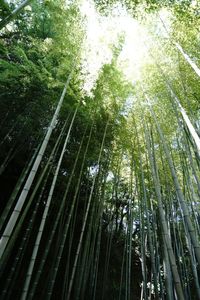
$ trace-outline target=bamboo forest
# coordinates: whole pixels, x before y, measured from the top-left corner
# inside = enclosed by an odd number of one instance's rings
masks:
[[[0,231],[0,300],[200,300],[200,47],[200,0],[4,0],[0,0]]]

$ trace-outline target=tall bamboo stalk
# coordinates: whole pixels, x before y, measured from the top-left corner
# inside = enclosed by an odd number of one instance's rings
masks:
[[[23,169],[21,174],[11,195],[10,196],[5,208],[1,216],[0,223],[0,233],[2,230],[3,226],[9,215],[9,213],[11,209],[14,205],[15,200],[20,190],[27,175],[30,170],[31,167],[39,149],[40,145],[35,149],[35,151],[29,162],[25,165],[24,169]]]
[[[97,176],[97,174],[95,174],[93,180],[89,197],[86,212],[84,218],[83,224],[82,226],[81,233],[77,249],[73,266],[68,292],[66,300],[70,300],[71,294],[74,279],[75,271],[76,273],[77,264],[81,248],[82,244],[83,237],[85,230],[90,207],[93,194],[96,180]],[[104,144],[105,139],[107,131],[109,120],[108,120],[106,124],[104,132],[100,150],[99,155],[97,162],[97,166],[99,166]]]
[[[67,80],[60,99],[58,103],[54,114],[42,144],[36,158],[32,168],[27,179],[22,191],[18,199],[17,203],[9,220],[1,238],[0,243],[0,260],[5,250],[10,238],[14,228],[17,222],[31,187],[34,179],[39,167],[45,151],[47,147],[50,138],[53,130],[56,124],[59,113],[62,106],[63,102],[70,80],[72,73],[70,73]]]
[[[77,106],[70,124],[68,131],[62,150],[56,169],[51,186],[48,197],[43,214],[38,233],[31,258],[31,260],[28,269],[24,286],[21,298],[23,300],[27,299],[27,296],[30,283],[37,255],[45,224],[47,216],[51,202],[55,187],[57,180],[58,175],[61,165],[66,148],[74,121],[77,112],[78,106]]]
[[[165,30],[168,35],[168,37],[171,42],[182,55],[186,61],[192,68],[199,77],[200,77],[200,70],[193,60],[190,57],[183,49],[179,43],[173,41],[170,36],[169,32],[163,20],[160,15],[159,13],[159,17]]]
[[[184,300],[184,294],[182,289],[181,282],[176,263],[176,261],[173,250],[170,237],[168,231],[168,229],[163,208],[161,192],[160,187],[160,182],[157,169],[156,163],[154,159],[153,158],[152,151],[154,151],[154,149],[153,148],[151,152],[149,136],[146,126],[144,126],[146,143],[148,152],[151,169],[154,183],[155,190],[158,202],[158,206],[160,219],[162,231],[161,232],[165,241],[169,257],[173,276],[173,280],[178,298],[180,300]]]
[[[12,250],[16,241],[18,235],[20,231],[23,224],[25,218],[28,212],[37,192],[51,163],[54,156],[55,156],[62,137],[62,135],[66,127],[69,115],[66,121],[56,142],[45,165],[45,166],[38,178],[33,190],[30,196],[29,201],[24,210],[21,217],[14,230],[14,234],[12,234],[11,238],[2,258],[0,264],[0,275],[2,276],[4,272],[4,269],[9,258]]]
[[[176,190],[181,207],[183,215],[184,218],[188,228],[188,230],[192,243],[199,266],[200,264],[200,245],[198,239],[196,235],[195,230],[190,219],[190,213],[186,204],[185,201],[182,190],[181,191],[180,185],[178,180],[173,162],[168,148],[164,137],[157,119],[155,114],[151,106],[149,106],[152,116],[155,122],[156,126],[157,129],[162,142],[163,148],[168,162],[172,176]]]
[[[72,201],[70,210],[68,214],[67,219],[62,232],[61,232],[59,240],[59,245],[57,253],[54,258],[52,262],[52,266],[50,271],[50,275],[48,280],[47,295],[46,297],[49,298],[51,297],[56,278],[57,273],[63,253],[67,235],[68,235],[68,231],[71,219],[73,215],[74,209],[76,203],[77,197],[78,192],[80,188],[80,184],[87,154],[90,141],[92,132],[93,126],[91,126],[89,136],[85,150],[78,178],[75,192]],[[83,137],[77,155],[72,172],[65,191],[57,216],[50,235],[49,239],[40,264],[38,270],[37,274],[29,293],[27,298],[32,299],[34,296],[35,290],[38,284],[39,279],[46,260],[49,248],[54,236],[58,223],[61,219],[61,215],[63,211],[64,206],[65,206],[68,193],[69,189],[73,176],[75,170],[82,144],[84,140],[84,135]],[[64,274],[64,286],[66,282],[66,277]]]

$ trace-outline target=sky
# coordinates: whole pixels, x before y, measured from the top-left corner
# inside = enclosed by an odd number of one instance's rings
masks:
[[[124,35],[124,44],[121,52],[118,58],[117,64],[120,70],[122,70],[126,79],[133,83],[140,79],[142,67],[146,64],[149,59],[149,50],[147,45],[151,45],[151,40],[152,38],[146,26],[141,24],[138,20],[134,19],[121,5],[115,5],[108,16],[103,16],[99,14],[95,8],[94,2],[90,0],[81,0],[80,10],[85,22],[85,25],[87,34],[84,45],[82,55],[82,67],[83,91],[92,97],[91,90],[94,86],[100,71],[103,65],[112,61],[112,45],[118,46],[119,35]],[[166,35],[166,32],[159,19],[157,25],[156,23],[155,29],[159,35]],[[160,12],[168,27],[170,25],[167,11]]]

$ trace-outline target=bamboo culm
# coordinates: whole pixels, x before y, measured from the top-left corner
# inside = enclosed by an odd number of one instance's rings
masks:
[[[68,131],[62,150],[56,169],[53,179],[51,187],[45,207],[42,218],[40,226],[36,240],[33,250],[33,251],[30,263],[28,269],[24,286],[21,298],[21,300],[23,300],[27,299],[27,295],[34,266],[39,247],[47,216],[51,202],[55,187],[57,180],[58,175],[63,158],[69,138],[74,121],[78,109],[78,105],[75,111],[71,122]]]
[[[39,167],[42,159],[50,138],[53,130],[56,124],[57,120],[66,92],[68,86],[71,78],[72,73],[70,73],[67,80],[60,99],[50,124],[47,131],[46,135],[41,146],[38,154],[31,170],[25,184],[17,202],[17,203],[9,220],[1,238],[0,243],[0,260],[5,250],[11,236],[13,230],[17,222],[25,202],[28,194],[31,187],[36,174]]]
[[[68,226],[66,231],[65,229],[66,227],[65,224],[60,235],[60,238],[58,238],[58,247],[57,254],[54,258],[51,264],[51,268],[49,272],[49,276],[46,299],[48,299],[47,300],[51,298],[58,270],[62,255],[63,249],[64,249],[65,241],[67,234],[68,228]],[[83,144],[87,128],[86,128],[82,138],[81,141],[76,157],[72,171],[69,179],[67,185],[58,213],[49,239],[48,244],[52,242],[55,231],[59,221],[61,220],[61,215],[62,217],[63,210],[66,204],[66,200],[71,182],[72,182],[73,177],[77,164]],[[41,263],[42,266],[46,260],[46,258],[48,253],[49,252],[45,251],[43,259]],[[32,290],[31,297],[34,297],[33,296],[33,292]],[[50,245],[47,245],[47,251],[48,249]],[[82,169],[80,173],[82,177]],[[40,265],[40,273],[42,269]],[[31,298],[30,298],[30,294],[28,299],[33,299]],[[67,219],[67,224],[68,222],[68,217]],[[79,188],[79,185],[76,186]],[[63,223],[62,222],[62,226],[63,228]],[[73,207],[73,202],[72,205]]]
[[[150,164],[154,183],[156,196],[157,196],[159,213],[161,223],[162,227],[162,233],[164,240],[165,241],[168,253],[173,276],[173,280],[177,295],[178,299],[180,300],[184,300],[184,294],[182,289],[180,277],[178,271],[174,254],[169,234],[164,212],[162,204],[162,199],[161,195],[159,179],[157,170],[155,162],[153,159],[152,153],[150,148],[150,144],[149,135],[146,126],[145,127],[145,136],[147,147]]]
[[[74,277],[77,265],[77,263],[81,247],[82,243],[83,237],[85,230],[87,220],[90,207],[93,193],[95,185],[97,175],[95,175],[93,179],[92,185],[89,197],[86,211],[83,224],[79,241],[76,253],[75,260],[73,266],[68,292],[66,300],[70,300],[70,299],[72,288]],[[98,159],[97,164],[99,166],[100,161],[103,149],[105,139],[107,131],[107,129],[109,121],[107,121],[105,128],[103,137],[100,150]]]
[[[176,173],[174,165],[167,146],[162,132],[153,109],[149,106],[151,113],[156,125],[159,135],[161,139],[164,150],[170,169],[174,183],[178,197],[184,218],[188,228],[188,230],[192,243],[199,266],[200,266],[200,245],[195,233],[195,230],[190,219],[190,213],[189,213],[187,205],[186,205],[182,190],[181,190],[179,182]]]

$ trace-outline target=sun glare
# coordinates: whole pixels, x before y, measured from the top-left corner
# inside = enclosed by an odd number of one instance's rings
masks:
[[[166,38],[170,29],[171,16],[167,10],[163,9],[157,14],[148,15],[141,22],[133,18],[125,8],[120,4],[113,6],[108,16],[103,16],[98,13],[92,0],[82,0],[80,7],[81,14],[85,22],[86,33],[86,37],[82,53],[82,69],[83,91],[92,97],[91,91],[94,86],[103,65],[111,62],[113,56],[112,47],[118,45],[119,37],[123,35],[124,39],[124,43],[121,52],[118,57],[117,62],[117,66],[124,74],[127,80],[134,84],[136,82],[141,79],[142,70],[143,66],[151,60],[149,49],[155,42],[153,35]]]
[[[82,75],[84,83],[83,89],[87,94],[91,94],[91,90],[95,84],[99,74],[99,72],[104,64],[111,62],[113,54],[112,53],[112,46],[117,46],[118,44],[119,36],[123,34],[124,38],[124,42],[123,47],[117,62],[118,66],[123,72],[128,81],[135,82],[140,78],[140,72],[148,57],[148,50],[145,44],[148,39],[148,34],[144,26],[140,24],[137,20],[132,18],[125,8],[120,5],[114,6],[109,15],[110,16],[103,16],[98,13],[92,1],[88,0],[83,0],[80,9],[83,17],[85,21],[86,31],[87,34],[82,55]]]

